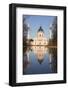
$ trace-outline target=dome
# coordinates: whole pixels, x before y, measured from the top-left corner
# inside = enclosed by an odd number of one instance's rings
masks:
[[[40,31],[44,32],[44,31],[40,25],[40,29],[39,27],[38,32]]]

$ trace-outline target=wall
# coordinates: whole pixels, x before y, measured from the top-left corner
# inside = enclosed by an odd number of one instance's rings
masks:
[[[63,6],[64,5],[68,7],[68,0],[0,0],[0,90],[5,90],[5,89],[10,90],[14,89],[13,90],[17,89],[15,90],[23,90],[21,89],[25,90],[29,89],[30,90],[37,90],[35,89],[39,90],[43,89],[41,90],[54,90],[52,89],[59,90],[57,89],[61,90],[65,90],[63,89],[67,90],[68,88],[68,83],[66,84],[61,84],[53,85],[49,85],[35,86],[20,87],[15,87],[13,88],[9,86],[8,85],[8,79],[9,75],[8,77],[9,65],[8,67],[9,63],[9,56],[8,58],[9,52],[9,48],[8,50],[9,46],[9,41],[8,43],[9,39],[9,7],[8,9],[9,3],[29,3],[36,4],[51,5],[58,5]],[[68,10],[67,13],[68,15]],[[67,20],[68,22],[68,17]],[[68,34],[68,31],[67,32]],[[67,63],[68,65],[68,62]]]

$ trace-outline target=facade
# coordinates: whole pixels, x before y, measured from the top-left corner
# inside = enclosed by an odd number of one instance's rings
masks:
[[[38,29],[36,39],[35,37],[32,43],[32,45],[47,45],[48,44],[48,40],[46,39],[44,35],[44,31],[40,25],[40,28]]]

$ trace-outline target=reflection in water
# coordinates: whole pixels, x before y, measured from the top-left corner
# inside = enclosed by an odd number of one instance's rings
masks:
[[[24,75],[33,74],[42,74],[53,73],[57,73],[57,48],[48,48],[44,46],[26,46],[28,47],[24,47],[23,56],[23,73]]]

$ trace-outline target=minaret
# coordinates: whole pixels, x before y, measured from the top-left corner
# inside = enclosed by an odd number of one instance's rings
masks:
[[[31,38],[30,37],[29,33],[30,29],[29,23],[28,25],[27,23],[28,32],[27,39]]]
[[[50,35],[50,39],[52,39],[52,25],[51,23],[49,28],[50,30],[49,29]]]

